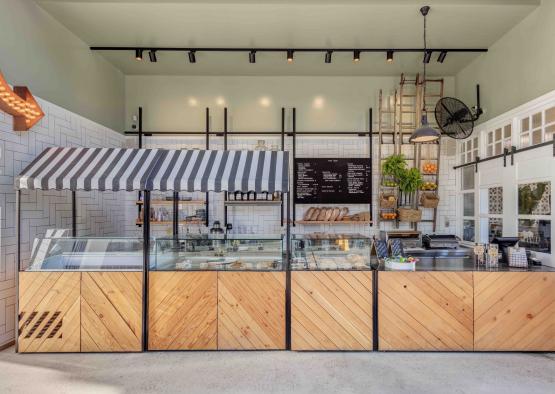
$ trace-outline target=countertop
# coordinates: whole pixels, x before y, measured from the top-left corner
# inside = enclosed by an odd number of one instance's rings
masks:
[[[526,268],[515,268],[500,264],[498,267],[494,267],[476,266],[473,258],[467,257],[419,257],[420,261],[416,263],[416,271],[473,271],[496,272],[555,272],[555,268],[547,266],[530,266]],[[381,263],[378,269],[380,271],[393,271],[385,268]],[[394,271],[396,272],[411,272],[409,271]]]

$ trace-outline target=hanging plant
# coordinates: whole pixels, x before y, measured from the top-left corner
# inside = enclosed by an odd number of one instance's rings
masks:
[[[400,154],[396,154],[398,155],[393,155],[384,160],[382,167],[382,174],[386,176],[390,176],[394,178],[399,182],[403,174],[406,170],[407,166],[404,155]]]
[[[399,187],[400,191],[404,193],[405,195],[409,195],[415,192],[420,189],[423,183],[422,176],[418,168],[411,168],[409,169],[404,169],[404,170],[399,178]]]

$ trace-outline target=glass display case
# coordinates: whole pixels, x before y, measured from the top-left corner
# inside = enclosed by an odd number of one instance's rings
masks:
[[[150,271],[204,271],[208,270],[223,271],[282,271],[285,267],[284,258],[283,235],[236,235],[198,234],[177,237],[157,238],[154,243],[154,249],[151,255]]]
[[[139,238],[105,238],[71,237],[49,238],[38,238],[34,239],[29,265],[21,270],[30,272],[37,271],[143,271],[143,240]]]
[[[290,269],[294,271],[305,270],[369,270],[372,268],[371,261],[371,252],[372,240],[370,237],[359,234],[340,234],[315,233],[311,234],[296,234],[292,236],[292,254],[291,258]]]

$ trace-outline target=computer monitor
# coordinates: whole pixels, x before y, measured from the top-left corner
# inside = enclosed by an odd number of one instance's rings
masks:
[[[498,244],[499,246],[499,251],[501,254],[501,262],[504,264],[508,264],[508,247],[514,246],[518,243],[519,239],[518,237],[496,237],[492,239],[491,243],[494,244]]]

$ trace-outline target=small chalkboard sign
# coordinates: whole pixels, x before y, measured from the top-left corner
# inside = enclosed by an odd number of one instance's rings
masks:
[[[371,200],[371,158],[296,158],[294,163],[295,179],[295,204],[323,204],[327,203],[334,204],[368,204]]]

